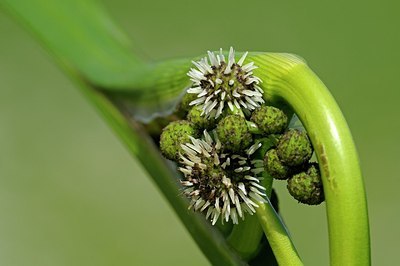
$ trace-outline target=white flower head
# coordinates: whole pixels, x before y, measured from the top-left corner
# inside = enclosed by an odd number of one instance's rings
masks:
[[[262,97],[264,91],[258,86],[262,79],[253,75],[253,70],[259,67],[254,65],[254,62],[250,62],[244,65],[243,64],[248,52],[244,53],[242,57],[236,62],[235,59],[235,52],[231,46],[227,60],[225,59],[221,48],[219,54],[208,51],[208,58],[204,57],[199,61],[193,63],[196,67],[189,70],[188,75],[193,83],[192,87],[188,89],[187,93],[197,94],[197,99],[193,100],[189,105],[202,105],[203,110],[203,114],[208,115],[216,109],[215,118],[218,118],[222,113],[225,107],[229,107],[232,112],[236,106],[237,109],[245,108],[243,109],[253,110],[261,105],[264,101]]]
[[[264,170],[262,160],[251,160],[250,155],[262,145],[257,143],[250,147],[247,151],[246,155],[231,155],[223,152],[217,134],[215,134],[213,139],[205,129],[203,139],[196,139],[191,137],[191,142],[182,144],[183,154],[180,155],[180,164],[179,171],[183,172],[184,178],[181,183],[184,187],[183,193],[191,199],[189,207],[197,211],[205,213],[206,219],[210,218],[213,225],[220,219],[227,222],[231,219],[234,224],[238,224],[239,217],[244,219],[244,213],[254,214],[259,202],[265,202],[265,188],[260,185],[260,178],[256,176]]]

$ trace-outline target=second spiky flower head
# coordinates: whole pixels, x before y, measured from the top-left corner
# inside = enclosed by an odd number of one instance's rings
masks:
[[[232,112],[235,108],[242,109],[253,110],[261,105],[264,101],[262,96],[264,91],[258,85],[261,81],[259,78],[253,75],[253,70],[257,68],[254,64],[254,62],[250,62],[244,65],[243,64],[248,53],[244,53],[236,63],[234,50],[231,46],[227,61],[221,49],[219,54],[208,51],[208,58],[205,57],[198,61],[193,63],[197,68],[193,68],[187,73],[193,83],[192,87],[188,89],[187,93],[197,94],[197,98],[190,103],[190,105],[201,105],[202,109],[202,115],[211,115],[217,118],[221,115],[225,108],[229,108]],[[210,63],[208,62],[209,57]]]

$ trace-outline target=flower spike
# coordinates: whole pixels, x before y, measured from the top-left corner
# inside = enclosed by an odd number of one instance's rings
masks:
[[[224,153],[219,139],[216,133],[213,131],[213,137],[205,130],[201,139],[198,139],[190,137],[190,142],[181,145],[183,152],[180,156],[180,164],[179,171],[183,173],[184,177],[181,183],[184,188],[183,193],[191,199],[189,209],[205,213],[207,219],[210,218],[213,226],[220,217],[222,221],[228,222],[230,219],[234,224],[238,224],[238,218],[244,219],[244,213],[247,212],[251,215],[255,213],[255,207],[258,207],[257,202],[264,202],[265,188],[259,184],[259,179],[255,173],[259,171],[260,166],[259,162],[250,160],[248,156]],[[258,145],[252,149],[258,149]]]
[[[235,60],[235,50],[231,47],[226,61],[221,48],[219,54],[209,51],[207,52],[208,56],[203,58],[199,61],[193,63],[196,68],[189,69],[188,75],[193,83],[192,87],[186,92],[197,95],[197,99],[193,100],[189,105],[198,105],[202,107],[203,115],[207,115],[214,110],[216,111],[215,118],[217,119],[223,112],[226,107],[233,111],[235,106],[238,110],[242,108],[251,111],[259,107],[264,103],[263,94],[263,90],[257,85],[261,82],[261,79],[253,75],[253,70],[257,68],[254,64],[254,62],[250,62],[244,65],[243,64],[246,59],[248,52],[244,53],[237,63]],[[210,64],[208,63],[209,58]]]

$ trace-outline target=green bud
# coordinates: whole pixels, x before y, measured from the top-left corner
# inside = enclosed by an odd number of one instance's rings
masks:
[[[307,162],[311,157],[313,151],[311,144],[307,135],[305,132],[295,129],[289,129],[285,134],[281,136],[277,148],[277,153],[279,157],[283,163],[289,166],[298,166]]]
[[[216,123],[216,119],[213,117],[206,116],[205,114],[201,115],[203,111],[202,106],[196,106],[191,109],[190,110],[188,114],[187,119],[191,122],[199,129],[210,129],[214,127]]]
[[[177,113],[183,117],[185,117],[192,107],[188,104],[197,98],[197,94],[185,93],[182,98],[180,102],[177,106]]]
[[[273,178],[283,180],[288,178],[289,176],[289,168],[283,164],[281,162],[279,158],[275,149],[270,149],[266,154],[264,158],[264,165],[266,170]]]
[[[320,174],[318,168],[318,164],[311,164],[306,172],[302,172],[293,176],[293,177],[289,179],[287,187],[290,194],[297,200],[302,203],[310,205],[317,205],[324,201],[324,196],[322,182]]]
[[[242,151],[250,145],[252,141],[252,136],[247,126],[246,119],[239,115],[228,115],[219,122],[217,126],[217,133],[218,137],[223,145],[225,150],[236,152]]]
[[[284,112],[277,108],[270,106],[266,106],[264,105],[257,109],[253,112],[251,117],[251,121],[255,123],[263,133],[268,134],[277,134],[281,133],[286,129],[288,121],[287,117]]]
[[[190,142],[189,136],[197,137],[197,131],[193,125],[193,124],[188,121],[184,120],[174,121],[164,128],[160,137],[160,149],[163,155],[168,159],[178,161],[179,159],[179,153],[182,153],[181,143],[182,144]]]

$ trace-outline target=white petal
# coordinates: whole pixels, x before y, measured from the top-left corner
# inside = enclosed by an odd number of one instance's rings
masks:
[[[204,211],[210,204],[209,200],[208,202],[207,200],[206,202],[200,210],[200,212]]]
[[[231,218],[233,222],[233,224],[238,224],[238,220],[237,213],[235,208],[232,208],[230,214]]]
[[[187,93],[196,94],[200,93],[203,89],[200,87],[192,87],[194,88],[189,88],[187,91]]]
[[[210,112],[218,103],[217,99],[216,101],[215,99],[210,106],[209,104],[209,107],[205,110],[206,114],[210,113]]]
[[[237,98],[241,97],[241,96],[237,91],[237,89],[235,89],[232,93],[233,96]]]
[[[246,51],[239,60],[237,64],[240,66],[242,66],[243,63],[248,53],[247,51]]]
[[[242,71],[243,70],[246,72],[248,72],[248,69],[252,67],[254,64],[254,62],[251,62],[247,64],[242,67]]]
[[[241,109],[241,108],[237,100],[235,98],[234,100],[234,105],[238,108],[236,109]]]
[[[205,89],[203,90],[199,93],[197,97],[202,97],[206,95],[207,95],[208,91],[209,90]]]
[[[228,105],[231,111],[232,111],[233,113],[234,109],[233,105],[231,101],[228,101]]]
[[[221,94],[221,100],[224,101],[226,94],[226,93],[224,90]]]
[[[225,62],[225,58],[222,51],[222,48],[220,48],[220,57],[223,62]]]
[[[206,97],[202,97],[200,98],[199,98],[190,102],[189,105],[190,106],[199,104],[204,102],[205,98]]]
[[[215,66],[218,66],[218,63],[214,53],[209,51],[207,51],[211,64]]]
[[[220,104],[217,111],[215,119],[216,118],[218,118],[222,113],[222,112],[224,105],[224,101],[220,101]]]

